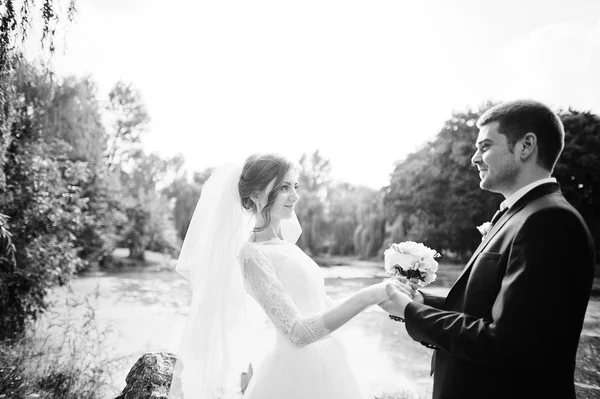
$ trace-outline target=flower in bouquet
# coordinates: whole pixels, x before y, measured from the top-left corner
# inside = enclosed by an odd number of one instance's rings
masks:
[[[420,243],[409,241],[399,243],[393,243],[384,253],[384,264],[385,270],[391,274],[404,276],[410,280],[416,279],[418,285],[422,287],[427,285],[434,281],[437,277],[438,263],[435,259],[441,256],[438,252]]]

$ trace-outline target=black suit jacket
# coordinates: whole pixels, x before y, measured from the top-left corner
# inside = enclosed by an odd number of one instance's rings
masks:
[[[548,183],[534,188],[509,209],[486,236],[445,298],[425,295],[425,304],[412,303],[407,306],[405,313],[407,331],[413,339],[436,347],[433,364],[434,378],[433,399],[460,398],[575,398],[574,375],[576,352],[593,281],[594,267],[594,247],[588,228],[579,213],[564,199],[557,183]]]

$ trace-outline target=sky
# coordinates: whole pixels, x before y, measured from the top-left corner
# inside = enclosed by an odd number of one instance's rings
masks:
[[[306,0],[299,2],[276,0],[161,1],[155,0],[78,0],[78,15],[60,39],[52,63],[58,75],[90,75],[97,84],[99,97],[104,98],[118,80],[132,83],[141,93],[152,121],[144,138],[145,150],[168,157],[181,152],[189,170],[202,170],[228,160],[244,159],[250,153],[275,151],[294,159],[317,150],[332,162],[332,178],[377,189],[388,184],[395,163],[436,135],[453,112],[477,107],[486,102],[526,98],[540,100],[555,108],[572,108],[600,113],[600,0],[432,0],[414,1],[392,0]],[[28,56],[34,58],[36,50],[28,51]]]

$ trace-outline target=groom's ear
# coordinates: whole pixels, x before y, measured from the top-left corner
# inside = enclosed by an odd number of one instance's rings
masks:
[[[524,136],[517,144],[517,148],[520,152],[520,158],[523,162],[527,160],[537,151],[537,136],[531,132],[527,132]]]

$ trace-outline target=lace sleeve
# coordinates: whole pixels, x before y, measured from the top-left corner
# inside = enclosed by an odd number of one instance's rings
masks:
[[[298,309],[267,258],[259,249],[251,245],[245,245],[240,252],[240,261],[246,286],[250,294],[260,305],[276,327],[280,331],[297,347],[302,347],[325,337],[330,333],[325,326],[322,312],[304,317]]]

